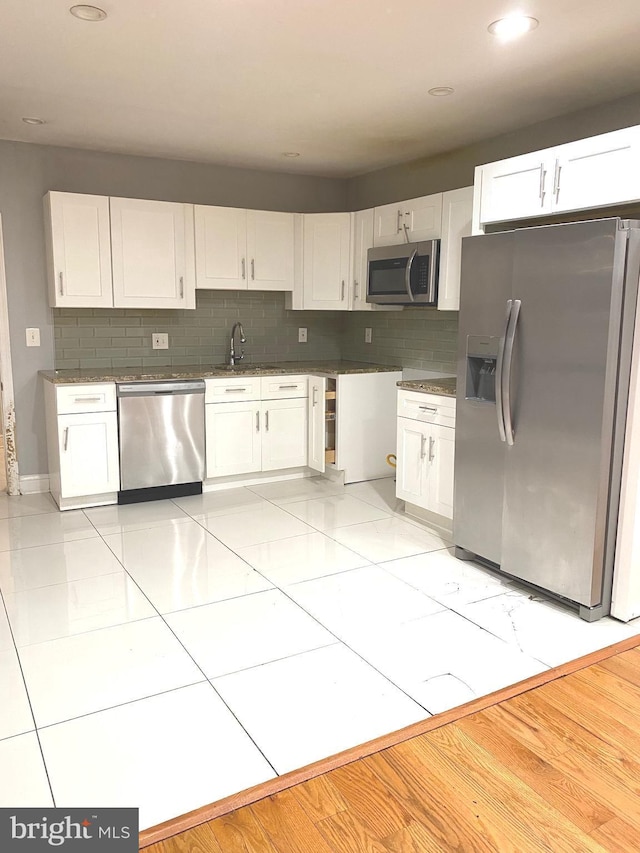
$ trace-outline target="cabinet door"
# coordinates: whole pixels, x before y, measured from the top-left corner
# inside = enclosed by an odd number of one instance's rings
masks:
[[[564,211],[605,206],[640,199],[640,148],[639,129],[634,127],[600,135],[561,146],[557,150],[557,161],[554,185],[554,211]]]
[[[308,466],[317,471],[324,472],[326,467],[325,448],[325,409],[326,379],[322,377],[309,376],[308,417]]]
[[[45,228],[48,260],[49,300],[51,307],[113,307],[109,197],[57,192],[50,192],[44,197],[45,215]]]
[[[413,504],[426,508],[428,499],[426,471],[428,464],[427,455],[431,426],[406,418],[397,418],[396,488],[396,496]]]
[[[354,219],[353,274],[353,286],[352,309],[361,311],[373,309],[373,305],[366,300],[368,267],[367,262],[367,251],[373,247],[374,225],[374,209],[356,211]]]
[[[410,200],[402,203],[401,207],[403,214],[403,232],[406,225],[406,232],[409,242],[415,242],[440,238],[442,222],[442,192],[432,195]]]
[[[177,308],[195,308],[194,246],[193,241],[193,206],[176,203],[120,198],[110,198],[113,268],[114,306],[119,307]]]
[[[459,310],[462,238],[471,234],[473,197],[473,187],[468,187],[443,193],[442,216],[442,231],[438,291],[438,310]]]
[[[206,432],[206,474],[207,478],[261,471],[261,438],[262,420],[259,402],[239,402],[233,403],[205,404]]]
[[[248,288],[252,290],[275,291],[292,291],[294,274],[294,214],[286,213],[248,210],[247,215],[247,272]]]
[[[58,416],[58,429],[60,469],[60,489],[62,498],[118,492],[120,485],[117,422],[116,412],[100,412],[98,413],[64,415]]]
[[[555,152],[551,149],[520,156],[482,166],[478,173],[481,181],[479,220],[481,224],[540,216],[551,211],[552,203],[552,186],[555,161]]]
[[[373,245],[377,247],[381,246],[394,245],[405,242],[403,234],[404,211],[402,210],[400,202],[374,208],[374,228]]]
[[[426,508],[433,512],[451,519],[453,518],[454,455],[455,437],[455,430],[449,427],[431,425],[427,443],[428,447],[427,453],[429,462],[427,475],[428,483],[428,499]]]
[[[262,470],[264,471],[303,466],[307,466],[308,451],[307,398],[286,399],[265,401],[262,405],[264,427],[262,435]]]
[[[247,278],[248,274],[246,237],[247,213],[244,209],[194,205],[195,232],[196,287],[200,289],[247,289]]]
[[[350,243],[351,215],[347,213],[332,213],[328,214],[304,214],[303,268],[304,308],[319,310],[348,310],[347,284],[350,276]]]

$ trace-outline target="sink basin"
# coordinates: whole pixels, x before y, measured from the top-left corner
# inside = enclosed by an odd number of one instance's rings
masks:
[[[216,369],[224,370],[233,373],[247,373],[258,372],[264,369],[270,370],[273,369],[279,369],[277,365],[261,363],[257,364],[248,364],[226,365],[220,365],[216,366]]]

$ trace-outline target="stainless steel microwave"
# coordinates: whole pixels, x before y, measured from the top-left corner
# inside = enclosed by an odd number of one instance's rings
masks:
[[[367,302],[379,304],[412,305],[428,306],[437,304],[437,293],[440,239],[392,246],[373,248],[368,250]]]

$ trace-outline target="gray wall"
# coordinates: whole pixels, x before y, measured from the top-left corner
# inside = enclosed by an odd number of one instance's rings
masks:
[[[457,312],[448,312],[425,308],[409,308],[396,312],[356,312],[345,315],[341,340],[341,356],[345,359],[424,369],[455,374],[458,318]],[[366,327],[372,328],[372,344],[364,343],[364,331]]]
[[[19,468],[22,475],[43,473],[48,470],[41,389],[37,375],[38,369],[51,369],[54,364],[53,316],[47,302],[42,197],[48,190],[53,190],[281,210],[316,212],[346,209],[346,182],[342,180],[263,172],[179,161],[118,155],[72,149],[0,141],[0,209],[4,235],[13,372],[16,402],[17,441]],[[25,348],[26,327],[40,327],[41,348]]]
[[[418,160],[355,177],[348,181],[348,205],[350,210],[363,209],[386,203],[471,185],[473,181],[474,166],[640,123],[640,92],[593,108],[586,109],[529,126],[510,133],[480,141],[472,145],[433,157]]]
[[[238,320],[242,322],[246,338],[244,363],[299,360],[337,359],[340,355],[340,335],[345,315],[341,312],[323,311],[291,311],[284,308],[285,293],[227,291],[196,291],[197,310],[72,309],[54,309],[56,368],[151,367],[158,365],[210,365],[224,362],[229,355],[229,338],[234,323]],[[151,349],[152,332],[164,332],[169,334],[169,350]],[[307,344],[298,343],[298,329],[301,325],[309,330]]]

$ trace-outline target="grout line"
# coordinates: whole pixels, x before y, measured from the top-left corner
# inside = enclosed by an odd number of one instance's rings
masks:
[[[127,570],[123,562],[114,554],[117,560],[122,565],[123,569],[160,618],[193,663],[202,674],[204,679],[228,710],[264,759],[276,776],[279,775],[271,762],[252,736],[242,724],[234,712],[209,680],[205,672],[164,617],[158,610],[148,596],[134,578]]]
[[[36,736],[48,785],[52,799],[53,807],[57,807],[48,767],[47,766],[43,749],[39,734],[32,703],[27,684],[18,648],[4,598],[0,590],[0,598],[6,617],[8,626],[12,639],[16,656],[20,670],[21,675],[34,726],[33,732]]]

